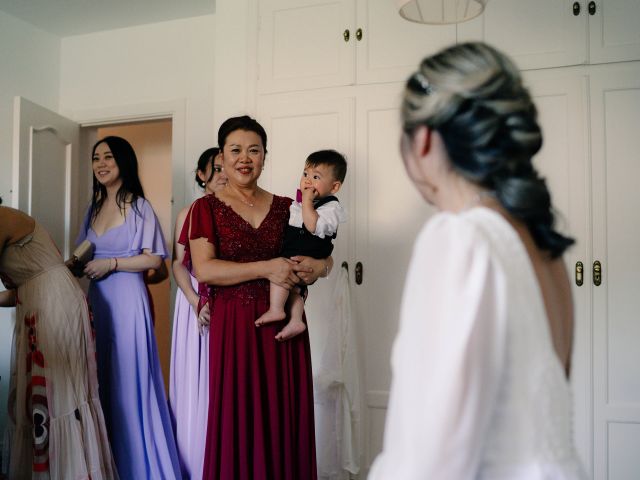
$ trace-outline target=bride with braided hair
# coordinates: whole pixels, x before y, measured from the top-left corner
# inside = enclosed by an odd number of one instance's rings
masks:
[[[440,211],[426,222],[416,240],[405,286],[399,329],[392,353],[393,376],[383,450],[372,467],[369,479],[546,479],[565,480],[586,478],[573,444],[571,396],[569,382],[573,336],[573,310],[570,281],[561,256],[574,241],[556,230],[550,192],[531,161],[543,144],[536,109],[515,65],[504,54],[481,42],[453,46],[423,60],[406,85],[402,107],[403,129],[401,151],[407,173],[424,200]]]

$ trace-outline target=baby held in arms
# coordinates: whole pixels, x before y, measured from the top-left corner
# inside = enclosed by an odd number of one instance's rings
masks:
[[[347,221],[347,215],[335,195],[340,189],[346,175],[347,166],[345,158],[334,150],[322,150],[311,153],[306,160],[296,200],[290,207],[290,218],[284,237],[282,256],[287,257],[302,255],[320,259],[329,257],[333,249],[332,241],[336,238],[338,225]],[[303,332],[306,328],[303,318],[304,304],[303,298],[306,293],[306,286],[300,285],[290,291],[271,282],[270,287],[270,308],[255,322],[258,326],[271,322],[284,320],[287,316],[286,311],[290,313],[290,320],[275,338],[280,341],[287,340]]]

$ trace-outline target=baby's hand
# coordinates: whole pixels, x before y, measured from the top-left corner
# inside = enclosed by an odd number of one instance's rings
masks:
[[[316,192],[315,189],[311,188],[305,188],[302,192],[302,201],[305,202],[313,202],[316,196]]]

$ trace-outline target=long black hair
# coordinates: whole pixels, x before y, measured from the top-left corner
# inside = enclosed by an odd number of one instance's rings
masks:
[[[93,146],[91,156],[92,162],[97,146],[103,143],[107,144],[119,169],[119,176],[122,181],[122,183],[116,194],[116,202],[121,211],[125,211],[127,204],[131,204],[135,212],[139,214],[136,202],[138,198],[145,198],[144,192],[138,174],[138,162],[135,152],[129,142],[123,138],[116,136],[108,136],[97,141]],[[94,221],[101,209],[107,196],[106,187],[99,182],[94,173],[93,180],[93,187],[90,210],[87,223],[86,228]]]

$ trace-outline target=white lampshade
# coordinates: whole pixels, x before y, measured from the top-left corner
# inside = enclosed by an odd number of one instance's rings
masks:
[[[403,18],[415,22],[429,24],[445,24],[458,23],[466,21],[476,17],[482,13],[488,0],[394,0],[397,6],[400,14]]]

